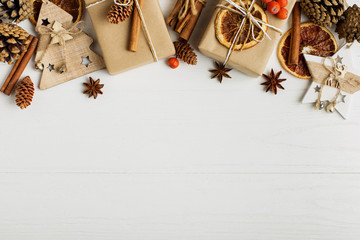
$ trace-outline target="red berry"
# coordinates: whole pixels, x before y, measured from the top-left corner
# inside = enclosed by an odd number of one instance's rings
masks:
[[[279,3],[281,8],[285,8],[288,4],[288,0],[277,0],[275,1]]]
[[[276,16],[280,19],[287,19],[288,15],[288,10],[284,8],[281,8],[279,12],[278,12]]]
[[[174,69],[178,67],[179,66],[179,62],[178,59],[173,57],[172,59],[171,57],[168,61],[168,65],[172,68]]]
[[[277,14],[280,10],[280,4],[278,2],[274,1],[270,2],[267,6],[267,11],[271,13],[272,14]]]
[[[263,3],[268,3],[274,0],[262,0]]]

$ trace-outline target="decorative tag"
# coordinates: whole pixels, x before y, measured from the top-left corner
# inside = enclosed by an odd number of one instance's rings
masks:
[[[324,110],[331,113],[335,110],[345,119],[349,118],[349,113],[352,94],[360,90],[360,73],[354,67],[351,53],[353,46],[349,45],[346,45],[338,51],[332,58],[325,58],[304,54],[306,62],[313,79],[312,83],[302,101],[304,103],[315,103],[315,109]]]
[[[94,40],[85,33],[77,26],[81,23],[74,25],[72,22],[72,16],[54,4],[48,1],[44,1],[42,5],[36,27],[36,31],[40,34],[40,38],[35,60],[39,69],[43,71],[40,83],[40,89],[46,89],[90,73],[104,68],[105,66],[103,59],[89,48]]]

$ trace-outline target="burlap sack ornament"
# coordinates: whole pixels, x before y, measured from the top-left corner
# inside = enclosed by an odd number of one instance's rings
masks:
[[[315,103],[315,109],[320,110],[324,109],[327,112],[332,113],[336,110],[345,120],[349,117],[350,107],[352,95],[353,94],[360,90],[360,71],[353,66],[353,61],[351,52],[354,52],[354,45],[348,45],[343,46],[333,57],[324,58],[305,54],[306,62],[313,79],[312,83],[303,99],[302,103]]]
[[[103,59],[91,50],[90,46],[93,42],[92,38],[82,31],[81,22],[74,25],[72,21],[72,16],[51,2],[44,0],[40,11],[36,29],[40,36],[39,43],[35,58],[37,68],[43,71],[40,83],[40,89],[46,89],[101,69],[105,67]]]

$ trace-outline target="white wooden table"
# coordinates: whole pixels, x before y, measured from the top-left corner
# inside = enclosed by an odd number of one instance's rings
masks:
[[[224,79],[222,84],[210,79],[211,60],[200,55],[197,67],[183,64],[176,70],[171,69],[162,61],[116,76],[111,76],[104,70],[91,74],[93,78],[100,78],[105,85],[104,94],[93,100],[82,94],[82,84],[87,78],[83,77],[44,91],[37,89],[33,104],[23,112],[14,104],[14,96],[0,95],[0,240],[60,240],[64,239],[85,240],[178,240],[360,240],[360,96],[355,94],[351,118],[345,121],[338,115],[313,110],[313,106],[299,103],[310,83],[293,77],[286,73],[285,91],[279,91],[277,96],[264,92],[261,78],[252,79],[235,70],[231,72],[232,79]],[[209,0],[191,42],[196,46],[209,19],[216,1]],[[23,76],[30,75],[37,86],[41,74],[30,67]],[[165,15],[169,14],[174,1],[159,0]],[[282,69],[274,54],[267,68]],[[1,78],[5,79],[10,67],[0,64]],[[30,23],[23,23],[23,27],[32,32]],[[94,37],[89,23],[87,29]],[[360,50],[355,53],[360,59]],[[86,22],[91,23],[86,15]]]

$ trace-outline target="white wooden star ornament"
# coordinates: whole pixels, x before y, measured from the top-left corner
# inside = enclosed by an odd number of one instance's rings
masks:
[[[321,110],[324,109],[330,113],[334,112],[336,110],[345,120],[349,117],[351,98],[353,94],[360,90],[360,71],[354,67],[351,51],[353,46],[348,44],[343,47],[331,58],[326,58],[305,54],[306,62],[313,79],[312,83],[302,101],[302,103],[315,103],[315,109]]]

